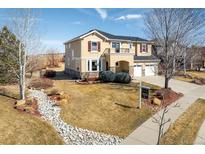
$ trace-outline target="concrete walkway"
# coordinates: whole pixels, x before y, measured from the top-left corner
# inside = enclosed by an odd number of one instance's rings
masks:
[[[205,120],[200,128],[199,132],[198,133],[195,141],[194,144],[203,145],[205,145]]]
[[[199,98],[204,98],[205,100],[205,86],[201,86],[172,79],[169,84],[172,89],[177,92],[180,92],[184,94],[184,96],[168,107],[170,109],[168,113],[166,115],[166,119],[171,119],[171,121],[165,125],[164,129],[164,133],[169,128],[170,124],[174,122],[187,108]],[[153,145],[157,143],[157,139],[159,127],[158,124],[154,123],[153,121],[153,117],[151,117],[139,127],[128,136],[121,144],[129,144],[127,145],[136,144],[144,144]],[[153,84],[163,87],[164,83],[164,78],[159,76],[153,76],[149,77],[142,77],[137,79],[139,80]],[[153,116],[157,119],[162,113],[162,111],[160,111]],[[176,103],[179,104],[179,107],[173,107]]]

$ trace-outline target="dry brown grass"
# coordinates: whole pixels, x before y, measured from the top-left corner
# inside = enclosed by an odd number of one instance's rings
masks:
[[[182,77],[184,76],[175,76],[174,79],[182,81],[189,82],[191,83],[193,79]]]
[[[202,72],[196,71],[187,71],[187,74],[190,74],[194,79],[194,77],[201,78],[205,79],[205,71],[200,71]],[[175,76],[174,79],[175,79],[187,82],[192,82],[193,79],[187,78],[186,78],[183,76]],[[182,73],[184,72],[179,72]]]
[[[193,77],[204,78],[205,80],[205,71],[199,71],[201,72],[197,71],[187,71],[187,73],[192,75]]]
[[[3,85],[5,86],[1,85],[3,86],[0,85],[0,97],[1,95],[17,99],[19,98],[19,91],[18,93],[19,89],[19,88],[17,84],[12,84],[14,85]]]
[[[144,105],[141,110],[137,109],[136,107],[138,99],[138,95],[137,84],[133,83],[128,85],[124,84],[112,84],[114,83],[99,84],[81,85],[72,81],[64,80],[56,80],[54,88],[61,90],[66,93],[70,95],[70,99],[67,101],[63,101],[61,104],[62,111],[61,112],[61,116],[64,121],[75,126],[99,132],[115,135],[122,137],[126,137],[152,115],[152,111],[146,107]]]
[[[14,109],[13,108],[13,103],[15,100],[4,96],[0,96],[0,144],[33,144],[37,145],[46,144],[63,144],[62,140],[60,138],[57,133],[52,126],[51,126],[46,122],[37,117],[31,116],[32,115],[22,113]]]
[[[178,144],[176,145],[183,144],[193,144],[194,141],[196,137],[198,131],[205,118],[205,100],[201,99],[199,99],[194,103],[177,119],[175,123],[171,125],[171,126],[163,136],[161,142],[161,144]]]

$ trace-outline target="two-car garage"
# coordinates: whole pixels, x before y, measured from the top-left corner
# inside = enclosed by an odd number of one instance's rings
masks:
[[[134,67],[134,77],[148,76],[152,76],[156,74],[156,70],[157,68],[156,66],[158,65],[154,64],[135,64]]]

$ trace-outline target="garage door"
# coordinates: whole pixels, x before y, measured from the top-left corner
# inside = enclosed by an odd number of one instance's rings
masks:
[[[145,76],[151,76],[155,75],[155,66],[153,65],[146,65],[145,68]]]
[[[134,75],[135,77],[139,77],[142,76],[142,66],[140,65],[134,65]]]

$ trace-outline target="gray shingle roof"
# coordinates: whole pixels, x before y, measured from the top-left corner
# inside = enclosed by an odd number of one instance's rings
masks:
[[[135,55],[134,58],[135,61],[160,61],[158,58],[153,55],[149,56],[139,56]]]
[[[106,32],[104,32],[100,30],[94,29],[95,30],[102,34],[103,35],[110,39],[120,39],[124,40],[137,41],[148,41],[148,40],[137,37],[130,36],[126,36],[116,35],[110,34]]]
[[[109,39],[111,39],[116,40],[114,39],[121,40],[136,41],[149,41],[147,40],[142,38],[130,36],[127,36],[115,35],[105,32],[102,31],[97,29],[93,29],[85,33],[70,40],[70,41],[78,39],[82,36],[83,36],[93,31],[96,31],[100,33]]]

